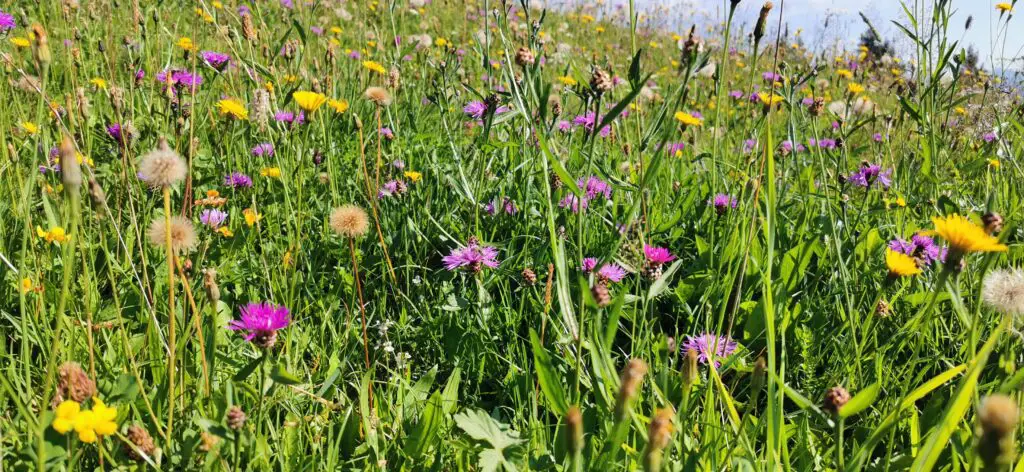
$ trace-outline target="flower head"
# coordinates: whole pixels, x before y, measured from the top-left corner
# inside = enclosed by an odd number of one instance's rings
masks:
[[[249,188],[253,186],[253,180],[248,176],[240,172],[233,172],[225,177],[224,181],[224,185],[237,189],[242,188]]]
[[[228,217],[227,213],[221,210],[215,209],[204,209],[200,216],[200,221],[205,225],[215,230],[221,227]]]
[[[975,224],[966,217],[956,214],[931,218],[936,229],[932,232],[938,235],[949,244],[951,250],[955,250],[960,254],[975,252],[1003,252],[1008,250],[1007,246],[999,242],[998,238],[987,234],[983,228]]]
[[[391,95],[385,88],[372,86],[367,88],[364,93],[364,97],[375,104],[375,105],[385,107],[390,105],[392,101]]]
[[[918,266],[916,260],[911,256],[895,251],[891,248],[887,248],[885,254],[885,259],[888,272],[890,277],[914,276],[923,272]]]
[[[10,14],[0,10],[0,33],[6,33],[12,29],[16,28],[17,24],[12,14]]]
[[[236,99],[223,99],[217,102],[217,106],[220,113],[225,116],[229,116],[235,119],[244,120],[248,118],[248,111],[245,104]]]
[[[621,266],[613,262],[601,266],[596,272],[599,280],[606,282],[620,282],[627,274],[626,270]],[[582,260],[581,265],[581,270],[585,273],[592,273],[597,266],[598,260],[592,257],[587,257]]]
[[[81,407],[79,403],[72,400],[65,400],[59,404],[55,410],[55,418],[51,424],[54,430],[61,434],[65,434],[73,428],[75,420],[81,411]]]
[[[221,71],[227,66],[230,60],[230,56],[229,55],[212,51],[201,51],[200,56],[205,63],[216,70]]]
[[[181,254],[189,251],[196,246],[196,235],[191,221],[181,216],[172,216],[170,219],[170,227],[168,228],[164,217],[158,216],[152,222],[148,230],[148,234],[151,244],[160,247],[166,247],[167,243],[167,232],[170,231],[170,242],[173,253]]]
[[[327,102],[327,97],[324,95],[319,93],[307,91],[296,91],[292,96],[298,106],[303,110],[310,113],[314,112]]]
[[[367,232],[369,228],[368,216],[362,208],[354,205],[344,205],[333,210],[330,215],[329,224],[332,230],[339,235],[351,238],[358,238],[364,236]]]
[[[1004,13],[1012,13],[1013,9],[1012,3],[1008,2],[1000,2],[995,5],[995,8],[999,11],[1001,16]]]
[[[162,140],[157,148],[144,155],[139,166],[138,176],[152,188],[161,188],[171,186],[184,179],[187,172],[187,166],[178,153],[168,147],[167,142]]]
[[[276,341],[277,331],[285,328],[290,325],[291,319],[289,311],[286,307],[279,305],[274,305],[268,302],[262,303],[250,303],[240,309],[240,319],[231,321],[227,328],[231,330],[244,332],[245,340],[253,343],[262,348],[268,349],[274,345]]]
[[[982,300],[990,306],[1000,312],[1011,315],[1024,316],[1024,272],[1019,269],[999,269],[988,274],[982,282]]]
[[[466,246],[454,249],[446,256],[442,258],[445,268],[450,271],[462,268],[467,268],[473,272],[480,272],[485,266],[491,268],[497,268],[500,263],[497,259],[498,251],[495,247],[481,245],[472,237]]]
[[[648,263],[652,265],[661,265],[672,261],[676,259],[676,256],[672,255],[668,248],[656,247],[645,244],[643,250]]]
[[[700,127],[703,123],[703,119],[690,113],[680,111],[675,113],[674,117],[678,121],[684,125],[689,126]]]
[[[706,364],[713,363],[716,369],[720,366],[719,358],[727,358],[737,349],[737,343],[724,336],[719,336],[709,333],[705,333],[695,337],[689,335],[682,346],[684,352],[691,350],[697,352],[699,362]]]
[[[272,157],[274,154],[274,148],[273,143],[268,142],[258,144],[252,148],[251,153],[254,157]]]
[[[868,188],[877,184],[884,188],[888,188],[892,183],[891,177],[892,169],[883,170],[880,165],[864,163],[860,169],[849,176],[848,181],[857,186]]]
[[[731,208],[737,208],[738,203],[736,198],[724,193],[717,193],[709,203],[713,206],[718,215],[722,215],[727,212]]]

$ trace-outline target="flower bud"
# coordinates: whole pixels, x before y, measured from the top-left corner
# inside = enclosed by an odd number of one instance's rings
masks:
[[[62,180],[66,190],[71,195],[77,194],[82,185],[83,181],[82,173],[80,165],[77,159],[75,145],[70,136],[64,135],[62,142],[59,148],[61,171]]]
[[[615,412],[616,421],[623,421],[628,414],[631,403],[636,396],[648,369],[646,363],[640,359],[635,358],[630,360],[623,370],[620,377],[620,388],[616,397]]]
[[[582,450],[584,445],[583,440],[582,415],[577,406],[571,406],[566,413],[565,418],[565,431],[566,445],[569,452],[574,454]]]
[[[763,5],[760,11],[759,16],[754,28],[753,35],[755,42],[759,42],[764,35],[765,31],[765,26],[768,15],[773,7],[773,3],[770,1],[766,1]]]

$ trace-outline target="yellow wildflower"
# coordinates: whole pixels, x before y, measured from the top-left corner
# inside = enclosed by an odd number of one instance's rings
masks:
[[[847,89],[850,94],[856,95],[861,93],[866,89],[862,85],[852,82],[847,85]]]
[[[313,113],[324,104],[327,100],[326,96],[319,93],[307,91],[298,91],[293,93],[293,98],[298,106],[307,112]]]
[[[95,416],[93,426],[94,431],[99,435],[104,436],[110,435],[115,433],[117,429],[116,416],[117,418],[117,411],[116,407],[110,407],[97,397],[93,397],[93,402],[92,411]]]
[[[61,434],[65,434],[73,428],[77,417],[79,416],[81,409],[80,404],[71,400],[65,400],[58,405],[55,411],[55,417],[51,425],[55,431]]]
[[[238,100],[234,99],[223,99],[217,102],[217,107],[222,115],[229,116],[235,119],[244,120],[248,118],[248,112],[245,105]]]
[[[674,114],[675,119],[681,123],[688,126],[694,126],[699,127],[703,125],[703,120],[689,113],[679,111]]]
[[[213,1],[211,4],[212,7],[219,10],[222,9],[223,9],[223,3],[219,1]]]
[[[435,45],[438,47],[444,47],[450,44],[446,39],[442,38],[437,38],[435,41]]]
[[[888,271],[890,277],[894,277],[911,276],[919,274],[922,272],[914,258],[908,255],[895,251],[887,247],[885,254],[885,259]]]
[[[339,100],[331,99],[326,103],[338,113],[343,113],[349,109],[349,103],[345,100]]]
[[[849,79],[852,78],[853,74],[851,70],[845,69],[840,69],[836,71],[837,75],[843,78]]]
[[[278,167],[266,167],[260,170],[261,176],[272,178],[281,178],[281,169]]]
[[[221,226],[215,231],[220,234],[225,238],[229,238],[233,236],[233,232],[227,227],[225,226]]]
[[[243,211],[243,215],[247,226],[252,227],[254,224],[262,219],[262,215],[258,214],[253,208],[247,208]]]
[[[1006,13],[1011,13],[1013,9],[1013,5],[1008,2],[1000,2],[995,5],[996,9],[1001,13],[999,14]]]
[[[998,169],[1001,165],[1000,161],[996,158],[991,158],[993,159],[988,160],[988,165],[993,168]]]
[[[413,171],[409,170],[411,171],[406,171],[404,172],[404,176],[410,180],[410,182],[415,183],[422,179],[422,173],[421,173],[417,171]]]
[[[90,84],[94,85],[97,89],[99,89],[106,90],[107,86],[107,84],[105,80],[101,78],[94,78],[90,80]]]
[[[62,227],[58,226],[51,227],[49,230],[44,230],[37,225],[36,230],[37,236],[46,240],[46,242],[51,242],[60,243],[65,242],[68,238],[66,232]]]
[[[577,85],[578,82],[573,78],[568,76],[563,76],[558,78],[559,82],[566,86],[570,86],[571,87]]]
[[[779,95],[775,94],[770,95],[765,92],[759,92],[757,95],[762,104],[773,106],[783,101],[783,97]]]
[[[189,51],[194,50],[195,47],[190,37],[182,37],[177,40],[176,45],[180,48],[184,50]]]
[[[31,291],[35,287],[30,277],[26,277],[21,280],[20,288],[23,293]]]
[[[379,63],[371,60],[367,60],[362,62],[363,67],[367,69],[380,75],[386,74],[386,69]]]
[[[986,233],[984,229],[965,217],[957,214],[931,218],[936,229],[930,233],[938,235],[950,245],[950,250],[961,254],[975,252],[1003,252],[1008,250],[1007,246],[999,242],[998,238]]]
[[[31,42],[27,38],[18,36],[19,37],[13,37],[8,40],[15,46],[19,48],[26,48],[30,46]]]

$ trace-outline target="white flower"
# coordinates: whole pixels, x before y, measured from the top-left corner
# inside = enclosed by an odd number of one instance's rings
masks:
[[[992,272],[984,278],[982,290],[982,300],[996,310],[1002,313],[1014,315],[1024,315],[1024,272],[1019,269],[1000,269]]]

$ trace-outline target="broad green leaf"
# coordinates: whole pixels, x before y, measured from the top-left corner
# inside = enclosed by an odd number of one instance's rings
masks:
[[[855,415],[870,406],[876,399],[880,391],[881,385],[876,382],[858,393],[839,409],[838,413],[840,417],[845,418]]]
[[[541,390],[548,401],[553,411],[559,416],[563,416],[568,409],[568,406],[560,377],[554,368],[549,354],[543,346],[535,330],[531,328],[530,335],[534,359],[534,364]]]

